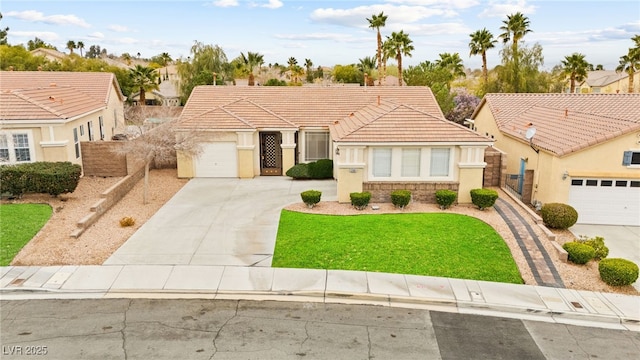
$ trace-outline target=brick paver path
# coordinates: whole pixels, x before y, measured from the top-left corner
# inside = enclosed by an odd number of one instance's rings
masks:
[[[551,287],[564,288],[562,280],[549,255],[537,235],[532,229],[530,223],[508,202],[499,197],[494,206],[495,210],[499,213],[509,227],[526,259],[529,266],[538,285]]]

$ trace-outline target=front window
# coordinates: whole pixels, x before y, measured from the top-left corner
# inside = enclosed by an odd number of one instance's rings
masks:
[[[640,151],[634,151],[636,150],[632,151],[625,151],[623,155],[623,165],[630,166],[636,166],[640,165]]]
[[[430,176],[435,177],[444,177],[449,176],[450,154],[450,148],[432,148],[431,151]]]
[[[103,118],[101,115],[99,118],[99,123],[100,139],[103,140],[104,140],[105,136],[104,123]]]
[[[30,141],[30,134],[26,132],[10,132],[12,131],[0,134],[0,162],[9,163],[30,162],[33,158],[33,152]]]
[[[78,133],[78,129],[74,127],[73,132],[74,141],[75,155],[76,159],[80,157],[80,147]]]
[[[13,134],[13,142],[16,159],[17,162],[27,162],[31,160],[30,150],[29,146],[29,142],[27,134]]]
[[[372,172],[374,177],[391,177],[391,171],[392,149],[390,148],[373,148],[373,157]]]
[[[420,149],[402,149],[402,162],[401,177],[420,177]]]
[[[307,162],[316,161],[322,159],[329,159],[329,132],[307,132],[305,135],[305,157]]]
[[[0,134],[0,162],[9,162],[10,158],[9,154],[9,150],[7,138],[6,134]]]

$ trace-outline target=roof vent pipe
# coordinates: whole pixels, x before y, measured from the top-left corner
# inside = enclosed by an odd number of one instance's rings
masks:
[[[377,97],[377,105],[380,106],[381,101],[381,97],[379,94]]]

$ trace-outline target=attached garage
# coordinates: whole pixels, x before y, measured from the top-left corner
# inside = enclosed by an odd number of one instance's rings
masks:
[[[640,226],[640,181],[636,180],[612,179],[585,179],[576,178],[571,181],[568,203],[576,209],[579,215],[578,223],[587,224],[626,225]]]
[[[199,157],[195,160],[195,177],[238,177],[238,171],[237,148],[235,142],[214,142],[212,143],[205,143],[202,147],[202,152]]]

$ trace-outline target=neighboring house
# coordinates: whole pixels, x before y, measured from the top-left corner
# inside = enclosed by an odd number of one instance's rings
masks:
[[[619,72],[608,70],[600,70],[596,71],[587,71],[587,78],[582,83],[576,84],[575,93],[591,93],[595,94],[602,93],[627,93],[629,84],[629,75],[625,72]],[[640,71],[634,74],[634,93],[640,92]],[[570,93],[570,85],[567,81],[565,92]]]
[[[41,56],[52,62],[60,62],[68,56],[64,53],[57,50],[45,48],[37,48],[29,52],[34,56]]]
[[[124,98],[116,78],[112,73],[57,72],[3,71],[0,75],[0,162],[9,164],[39,161],[68,161],[82,165],[80,141],[89,141],[110,140],[118,128],[124,128]]]
[[[303,163],[329,158],[334,159],[334,174],[338,184],[338,200],[349,203],[349,194],[375,188],[376,184],[385,184],[384,189],[403,188],[410,183],[415,188],[426,184],[459,190],[459,202],[470,202],[469,189],[482,187],[484,160],[484,149],[492,144],[491,140],[445,119],[430,89],[426,87],[253,87],[201,86],[195,88],[185,106],[176,128],[179,136],[198,136],[203,142],[203,153],[195,159],[179,153],[178,160],[178,177],[231,177],[250,178],[260,175],[281,175],[297,163]]]
[[[537,205],[548,203],[565,203],[575,207],[579,214],[578,223],[629,225],[640,225],[640,94],[486,94],[472,116],[473,125],[477,132],[496,139],[495,147],[507,153],[507,170],[506,179],[518,179],[510,186],[517,192],[522,193],[529,184],[531,193],[530,202]],[[530,179],[526,179],[527,173],[531,174]]]
[[[180,106],[180,98],[178,90],[179,83],[179,79],[176,65],[171,65],[169,66],[157,69],[158,77],[160,80],[159,89],[148,92],[145,93],[145,99],[146,105],[178,106]],[[131,98],[137,103],[140,98],[140,91],[131,94]]]

